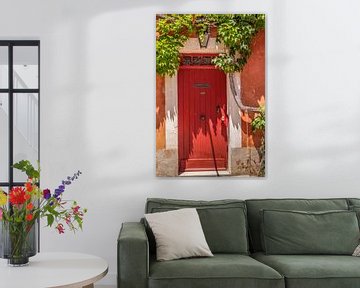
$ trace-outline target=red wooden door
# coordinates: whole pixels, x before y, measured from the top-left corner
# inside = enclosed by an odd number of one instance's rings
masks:
[[[226,113],[227,109],[226,105],[227,101],[226,96],[226,78],[225,73],[217,69],[213,66],[205,67],[180,67],[178,75],[178,98],[179,116],[178,120],[179,150],[179,168],[180,172],[189,171],[194,171],[227,170],[228,139],[227,135],[228,131],[227,127],[228,119]]]

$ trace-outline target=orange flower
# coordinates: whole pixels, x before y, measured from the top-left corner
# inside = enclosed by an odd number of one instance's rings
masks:
[[[24,195],[25,200],[29,200],[31,197],[31,195],[27,193]]]
[[[31,183],[30,182],[26,182],[28,183],[25,183],[26,190],[29,192],[33,191],[33,187]]]
[[[26,214],[26,219],[27,221],[31,221],[33,219],[33,215],[32,214],[28,214],[27,216]]]
[[[34,207],[35,206],[31,203],[29,203],[28,205],[27,203],[26,209],[29,210],[33,209]]]

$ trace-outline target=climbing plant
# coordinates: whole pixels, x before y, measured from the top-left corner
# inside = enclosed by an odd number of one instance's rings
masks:
[[[258,112],[254,118],[251,123],[253,131],[258,131],[256,130],[264,131],[265,129],[266,122],[265,121],[265,104],[261,103],[263,104],[259,104],[259,110],[258,108],[259,114]]]
[[[212,27],[217,27],[217,36],[216,41],[225,46],[225,51],[213,59],[213,64],[226,73],[234,73],[242,70],[251,54],[251,42],[253,38],[259,31],[265,27],[265,14],[164,14],[159,16],[157,20],[156,31],[157,38],[156,45],[156,70],[159,75],[166,75],[173,76],[178,69],[180,64],[180,49],[194,32],[201,40]]]
[[[185,42],[187,41],[194,28],[193,25],[193,15],[189,14],[166,14],[157,19],[156,32],[157,37],[156,46],[156,72],[161,75],[166,75],[173,76],[179,67],[180,61],[179,49],[184,46]]]
[[[257,173],[258,176],[265,176],[265,129],[266,125],[265,112],[265,102],[261,102],[263,103],[259,103],[259,108],[258,110],[259,112],[255,114],[255,116],[251,123],[252,129],[254,131],[260,131],[261,133],[261,143],[259,147],[257,148],[259,156],[259,169]]]

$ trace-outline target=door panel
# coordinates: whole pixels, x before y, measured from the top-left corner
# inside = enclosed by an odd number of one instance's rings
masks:
[[[178,82],[179,132],[179,172],[188,171],[227,170],[227,149],[228,145],[227,135],[226,78],[223,72],[214,68],[195,69],[191,68],[180,68],[178,75]]]

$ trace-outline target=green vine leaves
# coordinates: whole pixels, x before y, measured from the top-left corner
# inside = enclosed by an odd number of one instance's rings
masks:
[[[226,47],[226,52],[221,54],[213,60],[213,64],[226,73],[234,73],[242,70],[251,54],[251,42],[253,38],[259,31],[265,27],[265,14],[163,14],[158,17],[156,28],[156,73],[162,76],[168,75],[173,76],[179,68],[180,62],[180,55],[179,51],[192,34],[196,33],[200,39],[203,39],[205,33],[213,27],[217,27],[217,42],[222,44]]]
[[[157,24],[156,31],[157,35],[156,48],[156,70],[158,74],[163,76],[166,75],[173,76],[179,67],[180,61],[179,49],[183,47],[193,29],[193,19],[192,15],[188,14],[167,14],[157,19]]]
[[[259,113],[257,113],[251,123],[252,129],[254,131],[260,130],[261,131],[265,131],[266,122],[265,107],[265,103],[259,103]]]

